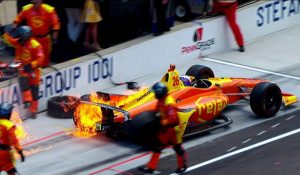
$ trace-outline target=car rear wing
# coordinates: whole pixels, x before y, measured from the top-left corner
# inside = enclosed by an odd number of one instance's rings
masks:
[[[127,111],[122,109],[115,106],[112,106],[107,104],[94,102],[86,101],[80,101],[80,103],[88,104],[90,105],[94,105],[100,107],[101,109],[105,109],[105,110],[102,110],[102,112],[103,116],[107,117],[106,113],[108,114],[112,114],[113,116],[110,115],[109,117],[114,117],[113,112],[114,111],[116,111],[122,113],[124,116],[124,121],[128,121],[130,118],[130,113]],[[105,111],[105,115],[104,112],[104,111]]]

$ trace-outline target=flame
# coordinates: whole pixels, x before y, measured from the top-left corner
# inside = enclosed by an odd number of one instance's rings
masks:
[[[26,131],[24,127],[23,122],[20,117],[18,111],[14,110],[13,109],[10,120],[14,123],[16,127],[15,132],[17,138],[22,140],[28,137],[29,137],[29,135]]]
[[[73,133],[74,136],[83,137],[88,137],[96,135],[95,126],[96,128],[96,122],[101,121],[102,119],[102,117],[101,108],[97,106],[88,104],[80,103],[75,110],[74,115],[74,120],[78,129],[79,130],[75,130]],[[108,102],[103,100],[102,98],[98,98],[98,96],[96,93],[92,93],[90,97],[90,101],[92,102],[105,103],[107,104]]]
[[[74,121],[76,124],[77,130],[73,131],[72,135],[74,136],[87,138],[96,135],[96,122],[101,122],[103,117],[102,112],[100,107],[95,105],[80,103],[77,104],[74,113]],[[149,89],[145,86],[138,91],[138,92],[130,90],[125,93],[130,94],[128,95],[112,95],[114,94],[109,95],[104,93],[92,93],[90,96],[89,100],[92,102],[106,104],[117,107],[122,108],[124,107],[135,99],[142,94],[146,93]],[[118,115],[118,112],[115,112],[114,115]]]
[[[68,112],[75,109],[78,105],[80,100],[78,97],[68,96],[66,96],[66,99],[62,99],[61,103],[60,104],[62,107],[64,111],[64,112]],[[63,101],[65,100],[69,102],[68,103],[64,103]]]

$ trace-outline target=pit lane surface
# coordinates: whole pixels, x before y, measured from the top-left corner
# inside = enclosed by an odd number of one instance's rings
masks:
[[[187,150],[189,168],[187,170],[184,174],[195,175],[203,174],[216,175],[222,175],[227,174],[238,175],[269,174],[276,175],[289,174],[296,175],[300,172],[298,163],[300,159],[300,154],[298,150],[300,143],[300,124],[296,124],[300,122],[300,110],[292,113],[283,115],[275,119],[266,121],[259,124],[210,141]],[[165,174],[171,174],[176,168],[176,157],[172,155],[163,158],[160,162],[158,169]],[[123,173],[124,174],[136,174],[134,175],[145,174],[135,169],[133,169]],[[207,137],[203,135],[199,137]]]
[[[149,152],[134,144],[127,141],[117,141],[107,138],[103,135],[96,136],[91,138],[80,138],[74,137],[69,134],[74,126],[71,119],[66,120],[50,118],[44,112],[35,120],[30,119],[25,121],[26,129],[34,138],[23,142],[26,153],[29,154],[25,163],[19,163],[17,166],[22,175],[45,174],[130,174],[131,170],[147,162],[149,158]],[[292,28],[247,44],[245,53],[240,53],[235,50],[207,56],[207,58],[197,59],[187,62],[186,65],[177,65],[178,70],[183,74],[191,65],[198,64],[202,64],[212,68],[217,76],[266,78],[276,82],[280,86],[283,91],[294,93],[299,97],[300,93],[299,87],[300,83],[299,59],[300,51],[298,47],[300,39],[300,26],[296,26]],[[228,108],[224,113],[232,118],[234,122],[230,127],[220,129],[213,131],[208,134],[189,140],[184,143],[185,148],[188,150],[190,166],[201,163],[227,153],[227,150],[235,151],[251,143],[250,141],[244,145],[240,146],[241,143],[253,137],[246,137],[248,133],[258,134],[255,128],[270,122],[279,123],[275,120],[282,120],[281,124],[276,126],[274,130],[270,130],[261,136],[267,139],[289,131],[285,130],[281,128],[297,128],[297,121],[293,122],[283,122],[286,118],[290,117],[288,114],[296,111],[300,105],[297,104],[292,107],[287,109],[282,109],[275,118],[269,119],[260,119],[256,117],[248,106],[235,105]],[[259,156],[266,157],[275,156],[278,152],[277,148],[269,148],[271,146],[277,147],[278,142],[285,144],[283,150],[288,150],[297,157],[297,151],[287,147],[293,144],[287,144],[288,141],[297,143],[296,134],[278,141],[236,156],[241,159],[238,159],[234,156],[204,167],[188,172],[188,173],[201,174],[203,170],[207,174],[225,174],[224,172],[235,172],[239,174],[243,174],[242,168],[248,170],[246,173],[251,172],[250,168],[255,169],[253,163],[257,162],[255,158],[259,152]],[[169,155],[173,155],[173,151],[169,149],[162,154],[163,159],[159,168],[164,174],[168,174],[174,171],[175,167],[175,161],[174,156],[168,157]],[[145,78],[138,80],[140,82],[144,82],[149,85],[159,80],[167,68],[165,70],[154,73]],[[122,86],[106,90],[109,92],[123,92],[126,88]],[[265,169],[261,168],[255,170],[256,174],[268,174],[268,172],[264,173]],[[284,162],[283,158],[292,162],[291,164],[296,163],[290,158],[293,156],[286,157],[283,156],[279,163]],[[231,164],[230,160],[235,159],[244,166],[238,167],[239,163]],[[243,128],[248,128],[249,132],[243,132]],[[237,136],[230,136],[231,133]],[[297,117],[290,120],[294,121]],[[269,153],[266,150],[273,152]]]

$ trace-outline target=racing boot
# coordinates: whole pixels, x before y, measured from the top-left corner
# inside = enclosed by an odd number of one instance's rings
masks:
[[[176,171],[175,172],[176,174],[180,174],[186,171],[187,167],[186,162],[185,152],[182,150],[183,151],[182,155],[177,155],[177,165],[178,167]]]
[[[182,166],[184,167],[178,168],[175,172],[176,174],[180,174],[186,171],[187,167],[186,166]]]
[[[240,46],[239,49],[240,52],[245,52],[245,47],[244,46]]]
[[[138,170],[151,174],[154,174],[155,170],[150,168],[146,166],[141,166],[143,167],[139,167]]]

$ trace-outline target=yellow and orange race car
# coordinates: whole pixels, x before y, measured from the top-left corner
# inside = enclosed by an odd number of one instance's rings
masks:
[[[297,102],[297,97],[291,94],[281,92],[280,88],[276,84],[266,80],[261,79],[239,78],[215,78],[212,70],[206,66],[198,65],[194,65],[187,70],[185,77],[187,77],[191,80],[189,84],[182,80],[179,73],[175,68],[172,64],[160,81],[167,86],[169,93],[176,101],[176,105],[180,119],[180,124],[177,128],[181,135],[188,136],[201,132],[229,125],[233,121],[220,113],[230,104],[236,103],[241,100],[246,100],[250,101],[250,105],[253,112],[260,117],[271,117],[275,115],[282,105],[287,106]],[[76,126],[82,130],[105,132],[108,136],[113,137],[123,132],[133,131],[136,132],[148,130],[149,132],[154,127],[155,119],[153,112],[148,112],[155,110],[157,103],[153,92],[148,88],[142,88],[129,95],[108,94],[100,92],[83,96],[80,103],[76,108],[74,114],[74,122]]]

